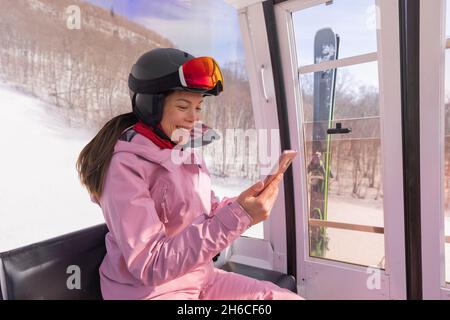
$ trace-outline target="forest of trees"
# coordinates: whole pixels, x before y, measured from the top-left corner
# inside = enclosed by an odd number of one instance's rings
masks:
[[[0,77],[5,81],[24,91],[41,99],[56,107],[52,112],[58,112],[64,115],[70,126],[97,128],[113,116],[130,110],[127,81],[130,68],[139,55],[149,49],[161,46],[166,47],[174,46],[171,42],[152,31],[105,10],[80,1],[64,0],[55,1],[45,0],[4,0],[0,9]],[[71,5],[78,5],[82,13],[81,30],[72,30],[66,27],[67,16],[65,9]]]
[[[221,159],[220,163],[214,160],[215,166],[210,169],[215,175],[224,177],[229,176],[242,177],[254,180],[259,178],[259,168],[257,164],[249,164],[248,157],[244,156],[240,153],[239,143],[246,142],[245,154],[247,155],[249,151],[248,146],[248,140],[244,141],[240,136],[235,139],[236,148],[231,148],[227,141],[227,129],[239,129],[243,133],[250,129],[255,129],[255,125],[251,100],[250,90],[250,86],[245,74],[246,67],[244,61],[238,61],[221,66],[223,72],[225,87],[224,91],[217,97],[208,98],[203,116],[203,121],[208,125],[218,130],[222,135],[222,140],[218,146],[205,147],[205,157],[213,158],[214,157]],[[239,134],[236,130],[234,133]]]

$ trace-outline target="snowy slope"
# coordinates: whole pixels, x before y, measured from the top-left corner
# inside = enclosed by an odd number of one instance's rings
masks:
[[[62,120],[46,114],[44,104],[38,100],[1,86],[0,91],[0,108],[2,123],[2,138],[0,142],[1,155],[0,168],[0,251],[8,250],[97,224],[103,223],[104,219],[99,207],[90,202],[87,192],[83,189],[78,180],[75,164],[79,152],[90,139],[92,134],[67,127]]]

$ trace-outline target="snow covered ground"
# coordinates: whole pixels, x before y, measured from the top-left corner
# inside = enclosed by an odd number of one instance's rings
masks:
[[[80,151],[94,134],[68,127],[62,119],[46,114],[46,106],[38,100],[4,87],[0,87],[0,100],[3,137],[0,141],[1,156],[0,165],[0,252],[54,237],[100,223],[104,221],[100,208],[91,202],[86,191],[82,187],[78,180],[75,163]]]
[[[329,250],[326,254],[326,258],[334,260],[349,262],[362,265],[377,266],[384,260],[384,236],[379,234],[375,234],[363,232],[343,230],[331,228],[327,228],[327,234],[329,238],[328,246]],[[335,195],[330,195],[328,201],[328,220],[336,222],[375,226],[383,226],[383,216],[382,201],[376,202],[350,198],[351,197],[339,197]]]
[[[326,254],[327,259],[342,261],[376,267],[382,265],[384,268],[385,258],[384,250],[385,244],[383,235],[354,231],[350,231],[328,228],[327,233],[329,240],[329,250]],[[384,227],[382,202],[378,201],[357,199],[346,197],[339,197],[335,195],[330,195],[329,199],[328,218],[330,221]],[[445,255],[446,263],[445,265],[446,281],[450,283],[450,244],[445,244]],[[450,237],[450,216],[446,211],[445,218],[445,234]]]

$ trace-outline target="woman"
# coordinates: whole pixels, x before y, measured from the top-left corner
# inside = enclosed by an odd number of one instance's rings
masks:
[[[193,132],[194,124],[200,120],[201,103],[204,96],[217,95],[222,91],[223,80],[219,67],[211,57],[195,58],[189,54],[176,49],[160,48],[146,53],[138,59],[129,76],[129,83],[133,112],[118,116],[109,121],[82,151],[77,162],[77,168],[82,183],[87,187],[92,199],[102,208],[109,232],[106,236],[107,253],[100,267],[101,290],[104,299],[300,299],[297,295],[268,282],[256,280],[215,268],[212,259],[250,227],[266,219],[277,197],[281,175],[258,197],[253,196],[263,187],[261,183],[256,184],[235,198],[218,201],[211,190],[209,173],[203,162],[193,163],[191,155],[185,148],[190,137],[174,138],[176,132]]]

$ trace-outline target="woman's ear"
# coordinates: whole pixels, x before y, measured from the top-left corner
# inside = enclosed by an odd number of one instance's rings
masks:
[[[145,94],[135,93],[132,100],[133,106],[133,112],[139,120],[149,126],[153,126],[162,120],[162,115],[165,98],[165,94]]]

